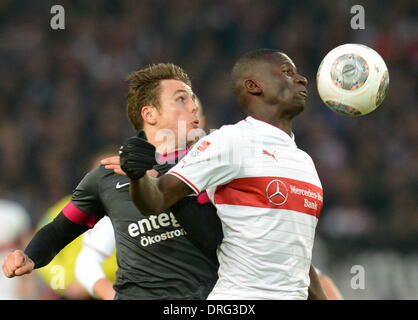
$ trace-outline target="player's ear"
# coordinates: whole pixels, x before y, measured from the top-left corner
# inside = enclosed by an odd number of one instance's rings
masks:
[[[149,125],[155,125],[157,122],[157,115],[158,113],[156,108],[152,106],[143,106],[141,109],[141,116],[143,119],[144,123],[148,124]]]
[[[251,79],[246,79],[244,82],[244,87],[248,93],[255,95],[260,95],[262,92],[262,90],[259,84],[255,80]]]

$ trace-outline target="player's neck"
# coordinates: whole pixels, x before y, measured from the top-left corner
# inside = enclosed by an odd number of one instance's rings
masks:
[[[168,135],[158,136],[156,130],[152,127],[144,127],[144,131],[147,137],[148,142],[155,146],[156,150],[159,154],[166,155],[186,148],[186,146],[179,146],[178,143],[179,139],[173,135]]]
[[[292,125],[291,120],[284,120],[280,121],[280,119],[276,124],[272,124],[276,127],[280,129],[286,133],[291,137],[292,137]]]
[[[270,114],[262,113],[254,113],[249,115],[256,119],[267,123],[278,128],[283,131],[291,137],[292,137],[292,119],[288,117],[278,117],[274,115]]]

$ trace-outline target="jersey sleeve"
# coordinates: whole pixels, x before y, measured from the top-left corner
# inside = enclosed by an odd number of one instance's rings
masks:
[[[106,278],[106,277],[102,268],[102,265],[105,259],[105,257],[101,254],[95,250],[89,247],[83,246],[78,256],[77,255],[74,271],[77,280],[88,292],[91,296],[95,296],[94,290],[94,286],[98,280]]]
[[[225,126],[220,129],[199,140],[190,151],[176,166],[171,169],[168,173],[177,177],[185,183],[197,194],[209,188],[225,184],[234,179],[240,170],[241,156],[239,150],[240,140],[232,126]]]
[[[105,209],[100,198],[100,194],[99,190],[102,174],[101,167],[97,167],[86,175],[73,192],[71,200],[64,208],[62,212],[68,219],[75,223],[87,225],[90,229],[106,214]]]
[[[77,279],[88,292],[90,295],[94,296],[94,291],[93,289],[96,282],[100,279],[107,278],[103,269],[104,260],[111,256],[115,249],[115,239],[113,227],[109,217],[103,217],[94,227],[94,228],[87,231],[83,239],[83,245],[76,261],[75,274]]]
[[[198,196],[188,196],[181,200],[171,207],[171,210],[182,227],[186,230],[187,234],[186,237],[190,239],[194,244],[217,263],[216,254],[216,250],[223,238],[223,231],[221,221],[217,215],[217,211],[207,197],[206,191]]]
[[[91,248],[96,251],[100,254],[105,258],[109,257],[115,249],[115,239],[113,227],[109,217],[106,216],[102,219],[95,225],[93,229],[89,230],[86,234],[83,239],[83,245]]]

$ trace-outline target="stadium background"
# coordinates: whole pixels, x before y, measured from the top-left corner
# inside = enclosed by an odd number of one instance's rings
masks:
[[[119,144],[134,133],[125,115],[126,74],[152,62],[173,62],[183,67],[191,75],[195,90],[204,104],[208,129],[240,120],[243,116],[233,99],[229,83],[229,72],[236,58],[244,52],[259,47],[276,47],[289,54],[302,74],[308,77],[310,97],[306,110],[295,122],[294,129],[298,145],[313,157],[324,187],[325,205],[319,224],[314,253],[314,263],[332,277],[347,299],[418,299],[418,216],[417,201],[418,148],[417,72],[418,68],[418,4],[415,0],[395,1],[248,1],[242,0],[220,1],[146,1],[78,0],[56,2],[3,0],[0,6],[0,196],[23,204],[31,216],[33,227],[38,223],[46,209],[72,190],[84,174],[91,157],[105,146]],[[342,43],[361,43],[376,49],[386,61],[390,75],[390,93],[379,110],[362,118],[346,118],[329,111],[320,100],[315,87],[315,75],[320,62],[328,51]],[[51,30],[50,25],[50,7],[60,3],[65,9],[65,30]],[[350,7],[360,3],[365,9],[365,30],[352,30]],[[355,290],[351,285],[355,265],[363,266],[365,273],[365,288]]]

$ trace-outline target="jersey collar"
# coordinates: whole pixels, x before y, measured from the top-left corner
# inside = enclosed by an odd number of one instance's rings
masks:
[[[173,152],[165,154],[158,154],[158,162],[160,163],[164,163],[170,161],[177,161],[177,159],[184,157],[187,152],[188,152],[188,148],[184,148],[186,149],[178,150],[177,150]]]
[[[279,136],[280,138],[293,144],[295,144],[295,136],[293,132],[291,132],[291,136],[290,137],[287,133],[280,129],[264,121],[256,119],[250,116],[248,116],[245,120],[257,128],[270,133],[275,136]]]

